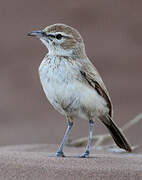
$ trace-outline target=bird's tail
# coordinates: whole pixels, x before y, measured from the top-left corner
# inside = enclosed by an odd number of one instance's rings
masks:
[[[101,116],[100,118],[103,123],[108,129],[111,134],[113,139],[117,145],[121,148],[126,150],[126,151],[130,152],[132,151],[131,147],[126,138],[123,134],[119,129],[115,123],[113,121],[109,115],[105,115],[107,116]]]

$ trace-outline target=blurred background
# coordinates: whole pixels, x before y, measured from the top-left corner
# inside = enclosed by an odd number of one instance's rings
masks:
[[[28,38],[27,33],[33,30],[39,30],[44,28],[48,25],[56,23],[64,23],[72,26],[79,30],[84,39],[87,53],[90,59],[95,65],[102,76],[105,83],[110,93],[114,106],[114,119],[120,127],[125,123],[132,119],[142,111],[142,21],[142,1],[128,0],[121,0],[117,1],[111,0],[96,0],[92,1],[70,0],[71,1],[63,0],[59,1],[55,0],[50,1],[46,0],[41,1],[39,0],[1,0],[0,5],[0,84],[0,145],[36,143],[60,143],[67,125],[64,117],[54,110],[46,98],[41,87],[38,74],[38,68],[43,58],[48,51],[40,41],[34,38]],[[88,122],[77,120],[70,136],[76,138],[88,135]],[[129,130],[126,134],[130,142],[134,144],[141,142],[141,133],[142,123],[139,123]],[[96,122],[94,133],[99,134],[107,132],[102,123]]]

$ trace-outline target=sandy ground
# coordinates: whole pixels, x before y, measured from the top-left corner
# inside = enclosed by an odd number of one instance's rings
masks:
[[[107,152],[103,151],[93,150],[92,149],[90,158],[84,159],[77,158],[76,156],[84,152],[84,148],[71,148],[65,147],[65,154],[68,156],[64,158],[59,158],[55,157],[55,153],[57,150],[57,145],[51,145],[42,144],[38,145],[29,145],[9,146],[0,148],[0,180],[74,180],[120,180],[142,180],[142,148],[140,147],[136,152],[131,154],[127,153],[123,153],[123,154]]]

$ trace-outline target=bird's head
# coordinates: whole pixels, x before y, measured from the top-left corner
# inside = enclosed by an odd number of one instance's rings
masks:
[[[85,51],[84,44],[83,40],[81,36],[77,30],[67,25],[63,24],[56,24],[48,26],[43,30],[37,31],[33,31],[30,33],[27,34],[30,36],[34,36],[40,39],[47,48],[48,48],[49,54],[58,55],[83,55],[81,56],[85,55]]]

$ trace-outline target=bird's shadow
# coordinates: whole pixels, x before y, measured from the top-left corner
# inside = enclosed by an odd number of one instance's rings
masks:
[[[92,156],[86,157],[82,157],[79,155],[69,155],[62,157],[57,157],[56,154],[48,154],[48,157],[61,158],[68,159],[66,158],[71,158],[84,159],[90,159],[94,158],[95,159],[100,157]]]

